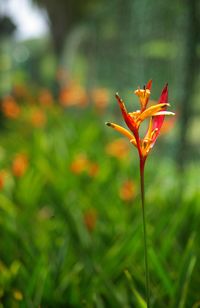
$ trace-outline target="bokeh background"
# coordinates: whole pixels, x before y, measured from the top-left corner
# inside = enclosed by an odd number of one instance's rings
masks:
[[[146,307],[143,238],[140,197],[139,170],[137,153],[127,140],[105,126],[105,121],[123,122],[114,95],[117,90],[125,101],[130,111],[138,109],[138,102],[133,91],[153,78],[152,99],[157,100],[165,83],[169,82],[169,101],[176,116],[166,120],[159,138],[146,164],[145,176],[147,223],[150,271],[151,307],[191,308],[200,307],[199,224],[200,205],[199,126],[200,100],[199,82],[200,32],[200,4],[198,0],[149,1],[145,0],[114,0],[109,2],[104,0],[0,0],[0,239],[0,307]]]

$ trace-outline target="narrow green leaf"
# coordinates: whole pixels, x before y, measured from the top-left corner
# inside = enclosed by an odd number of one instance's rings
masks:
[[[130,287],[134,295],[137,302],[138,307],[141,308],[147,308],[147,305],[145,301],[136,289],[134,285],[132,277],[128,270],[123,271],[125,272],[126,277],[130,284]]]
[[[185,279],[185,281],[183,285],[181,296],[180,302],[178,308],[183,308],[185,307],[185,303],[187,298],[188,289],[191,278],[196,262],[197,259],[196,256],[191,256],[191,257],[186,274]]]
[[[185,307],[185,303],[187,299],[187,294],[188,288],[196,261],[196,257],[194,254],[193,248],[195,236],[195,234],[192,234],[189,239],[186,247],[184,255],[183,255],[179,270],[179,275],[175,289],[174,296],[174,300],[172,303],[171,307],[176,308],[181,308]]]
[[[168,294],[172,295],[173,293],[173,284],[167,272],[164,268],[162,264],[161,260],[158,255],[152,247],[149,250],[149,255],[152,263],[154,267],[154,270],[156,274],[161,281],[164,289],[166,290]]]

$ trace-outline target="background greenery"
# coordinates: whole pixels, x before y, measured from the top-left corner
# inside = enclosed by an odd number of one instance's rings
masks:
[[[164,83],[169,82],[169,100],[173,110],[177,114],[175,122],[168,122],[147,162],[146,169],[146,201],[152,307],[200,307],[199,248],[199,170],[199,86],[199,1],[158,1],[154,3],[146,0],[120,1],[78,1],[35,1],[46,9],[49,17],[50,35],[41,39],[16,42],[13,36],[14,26],[2,17],[0,57],[1,124],[0,143],[0,302],[3,307],[145,307],[145,285],[143,239],[140,198],[138,160],[136,151],[115,132],[106,128],[104,122],[108,120],[121,122],[120,114],[113,95],[117,90],[125,100],[130,111],[138,108],[136,99],[133,94],[134,89],[153,79],[152,99],[158,99]]]

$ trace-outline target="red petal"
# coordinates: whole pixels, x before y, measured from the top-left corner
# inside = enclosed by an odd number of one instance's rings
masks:
[[[156,129],[156,131],[153,138],[153,142],[154,144],[160,132],[165,116],[166,115],[157,115],[159,116],[154,116],[153,119],[152,131]],[[168,101],[168,84],[166,84],[166,85],[162,91],[159,101],[159,103],[167,103]],[[163,109],[163,110],[167,110],[165,109],[167,108]]]
[[[127,111],[123,102],[117,93],[116,92],[116,96],[115,94],[117,100],[122,113],[122,115],[124,119],[125,122],[130,130],[134,133],[135,133],[136,127],[136,125],[134,121],[131,116],[127,113]]]
[[[166,84],[162,91],[159,101],[159,103],[168,103],[168,84]]]
[[[146,89],[152,90],[151,89],[152,83],[152,79],[151,81],[150,79],[146,85]]]

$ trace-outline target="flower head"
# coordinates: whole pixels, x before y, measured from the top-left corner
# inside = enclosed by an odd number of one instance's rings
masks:
[[[20,153],[16,155],[14,159],[12,164],[12,168],[13,174],[17,177],[22,177],[25,173],[28,167],[28,157],[24,154]]]
[[[127,180],[123,182],[119,190],[119,195],[121,199],[127,202],[129,202],[133,200],[136,195],[136,187],[135,183],[131,180]]]
[[[88,209],[86,212],[85,212],[83,217],[84,221],[84,223],[87,229],[90,233],[93,232],[96,226],[97,220],[97,213],[95,209],[93,208]]]
[[[2,104],[2,110],[3,114],[8,118],[13,119],[19,118],[17,117],[19,116],[21,111],[19,106],[13,97],[9,96],[8,96],[4,98]]]
[[[91,98],[94,104],[95,108],[98,113],[100,113],[104,112],[108,104],[109,100],[109,93],[107,89],[103,88],[95,88],[97,89],[93,89],[91,93]]]
[[[43,110],[41,109],[36,109],[32,111],[31,118],[30,120],[32,125],[35,127],[43,127],[45,125],[46,121],[46,116]]]
[[[151,106],[147,108],[151,92],[152,81],[150,80],[143,89],[138,88],[134,93],[138,96],[140,103],[140,110],[133,112],[128,112],[124,103],[117,93],[116,96],[117,101],[121,110],[122,115],[127,126],[128,126],[129,130],[128,130],[121,126],[114,123],[107,122],[106,124],[111,127],[118,131],[122,134],[126,136],[130,141],[138,150],[139,155],[141,160],[145,161],[150,151],[153,147],[157,139],[161,129],[164,119],[165,115],[174,115],[174,112],[167,111],[168,103],[168,84],[163,88],[162,92],[157,104]],[[140,138],[139,130],[141,123],[148,118],[149,121],[148,128],[144,138]]]
[[[107,144],[105,150],[107,154],[114,157],[118,159],[126,159],[130,151],[130,148],[127,141],[123,138],[119,138],[121,139],[117,139]]]
[[[90,160],[88,158],[85,154],[78,154],[71,163],[70,168],[72,172],[73,173],[77,175],[84,173],[84,172],[91,177],[94,177],[98,175],[99,170],[99,166],[97,163]]]
[[[76,106],[83,107],[87,105],[88,101],[88,99],[86,91],[82,86],[75,84],[71,84],[61,89],[59,97],[60,102],[63,107],[67,107]]]

